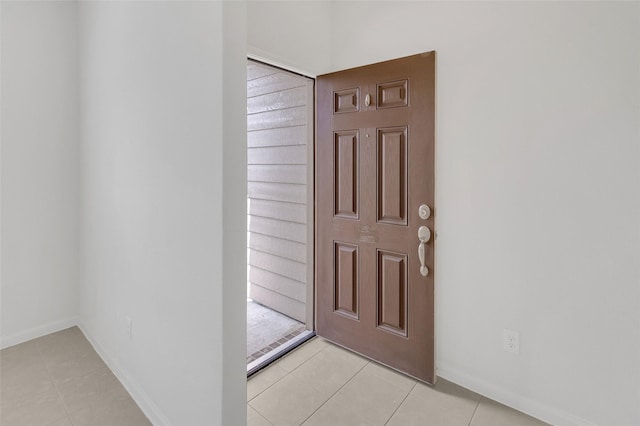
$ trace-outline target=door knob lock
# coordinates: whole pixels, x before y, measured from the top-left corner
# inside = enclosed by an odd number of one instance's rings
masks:
[[[428,205],[424,204],[423,204],[421,205],[420,205],[418,210],[419,216],[421,219],[425,220],[429,218],[431,214],[431,210]]]
[[[418,254],[420,262],[420,272],[422,276],[427,276],[429,272],[428,268],[425,264],[425,255],[426,249],[425,245],[429,240],[431,236],[431,230],[426,226],[420,226],[418,230],[418,237],[420,241],[418,248]]]

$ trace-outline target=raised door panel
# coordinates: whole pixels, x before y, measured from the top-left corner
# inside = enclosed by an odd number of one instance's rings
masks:
[[[381,329],[396,334],[407,336],[407,309],[408,305],[407,301],[407,255],[382,250],[378,250],[377,271],[377,326]]]
[[[334,254],[334,310],[338,313],[354,319],[358,318],[359,281],[358,272],[358,246],[339,242],[335,242]]]
[[[354,219],[358,217],[358,131],[344,131],[334,133],[334,214],[341,217]]]
[[[392,128],[378,129],[377,144],[377,207],[378,221],[385,223],[407,225],[407,127]]]
[[[355,112],[359,111],[359,97],[360,95],[359,88],[352,88],[334,92],[334,106],[333,108],[334,114],[347,113]]]
[[[402,80],[377,85],[378,109],[400,107],[408,106],[408,80]]]

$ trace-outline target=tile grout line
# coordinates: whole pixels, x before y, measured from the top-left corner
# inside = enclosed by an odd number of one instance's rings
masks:
[[[479,407],[482,397],[479,398],[473,413],[471,417],[467,426],[471,426],[471,425]]]
[[[413,391],[417,385],[418,384],[417,380],[412,387],[400,403],[395,409],[391,415],[384,424],[386,426],[409,396]]]
[[[273,423],[270,421],[265,417],[257,410],[251,406],[249,407],[252,409],[263,419],[270,425],[273,426]]]
[[[312,359],[319,355],[320,353],[324,351],[329,347],[332,345],[326,341],[324,341],[328,343],[327,344],[324,348],[321,349],[317,352],[290,371],[286,370],[289,372],[288,373],[287,375],[292,373],[302,366],[307,363]],[[279,360],[276,364],[277,365],[279,364]],[[281,368],[285,369],[282,367],[281,367]]]
[[[282,367],[280,367],[288,371],[287,375],[292,373],[318,355],[329,347],[329,345],[328,345],[323,348],[301,363],[290,371]],[[276,361],[276,365],[279,365],[280,360]],[[282,358],[283,361],[286,358]],[[303,346],[299,347],[302,348],[302,347]]]
[[[257,394],[250,400],[247,401],[247,405],[248,404],[263,393],[292,373],[318,355],[325,350],[328,346],[323,348],[296,367],[293,370],[289,371],[284,368],[279,366],[279,361],[273,364],[273,366],[277,366],[287,372],[286,374],[280,378],[263,390]],[[255,409],[252,405],[251,407]]]
[[[330,396],[315,410],[306,418],[299,424],[302,425],[307,421],[317,412],[324,406],[342,389],[354,380],[357,375],[368,365],[372,362],[367,360],[367,361],[350,379],[341,386]]]
[[[278,379],[263,390],[254,396],[249,400],[247,400],[247,404],[248,404],[259,396],[263,393],[282,380],[290,374],[290,372],[287,372],[287,373]],[[252,405],[251,407],[255,409]],[[278,367],[281,368],[282,370],[282,367]]]

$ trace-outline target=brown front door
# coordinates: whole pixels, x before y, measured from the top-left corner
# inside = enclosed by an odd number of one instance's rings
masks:
[[[320,336],[426,382],[435,383],[434,350],[434,271],[433,218],[421,205],[434,209],[434,124],[435,52],[432,52],[319,76],[317,80],[316,227],[317,236],[316,327]],[[424,226],[421,231],[424,242],[420,248],[419,229]],[[424,254],[424,268],[418,255],[421,250]]]

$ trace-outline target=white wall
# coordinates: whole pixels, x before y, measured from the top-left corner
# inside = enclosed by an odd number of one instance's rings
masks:
[[[327,3],[255,5],[248,5],[250,51],[310,75],[432,49],[438,50],[438,265],[438,364],[441,375],[558,424],[639,424],[639,216],[639,7],[638,3]],[[216,3],[87,2],[80,5],[81,120],[74,119],[74,7],[63,3],[2,3],[2,337],[62,320],[75,313],[75,223],[82,223],[81,317],[83,328],[159,425],[242,424],[244,415],[243,352],[243,290],[228,283],[236,276],[244,285],[242,224],[245,213],[242,105],[244,8]],[[504,327],[520,330],[522,349],[517,358],[501,350],[501,332]],[[74,125],[81,123],[82,205],[78,209],[78,175]],[[123,317],[133,318],[133,340],[128,342]],[[21,33],[19,42],[6,37]]]
[[[334,2],[332,14],[332,62],[335,70],[430,50],[437,50],[437,273],[437,362],[440,375],[557,424],[640,425],[640,306],[639,302],[640,204],[640,3],[558,3]],[[502,350],[502,328],[520,331],[521,353],[517,357]]]
[[[1,198],[2,255],[1,260],[1,346],[5,347],[74,325],[77,312],[78,266],[79,174],[77,124],[77,98],[76,9],[73,3],[3,2],[1,6],[1,89],[2,93],[1,110]]]
[[[245,314],[246,256],[243,219],[246,215],[246,173],[236,165],[246,164],[245,87],[245,5],[225,5],[221,2],[88,2],[80,4],[80,43],[82,174],[82,227],[81,326],[154,423],[181,426],[245,424],[246,404],[243,319]],[[126,317],[133,319],[132,340],[126,334]]]
[[[221,343],[223,353],[222,374],[222,409],[220,425],[246,425],[246,347],[247,343],[246,328],[247,315],[246,311],[247,253],[246,247],[247,183],[246,63],[247,57],[247,7],[245,1],[224,2],[223,9],[223,95],[224,106],[222,114],[223,122],[223,253],[223,299],[223,334]]]
[[[310,76],[314,76],[331,71],[331,5],[331,1],[304,0],[290,1],[248,0],[247,5],[247,33],[248,53],[250,57],[300,73]]]

